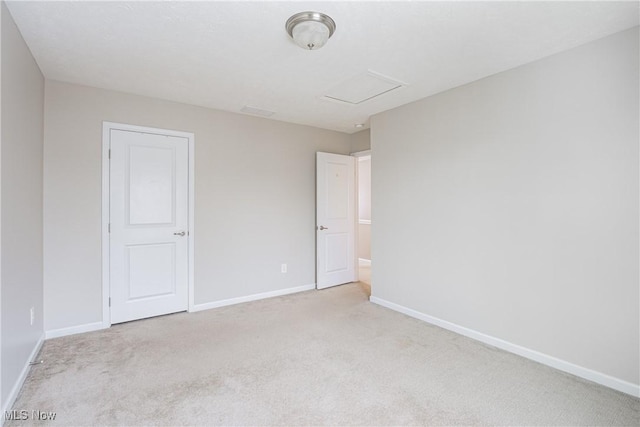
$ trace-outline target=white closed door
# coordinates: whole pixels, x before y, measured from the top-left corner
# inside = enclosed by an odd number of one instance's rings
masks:
[[[112,129],[110,133],[110,219],[110,304],[111,324],[187,310],[188,306],[188,146],[188,139],[174,136]]]
[[[321,289],[350,282],[356,281],[355,236],[355,158],[350,156],[318,152],[317,157],[316,179],[317,187],[316,193],[317,199],[316,207],[317,259],[317,288]]]

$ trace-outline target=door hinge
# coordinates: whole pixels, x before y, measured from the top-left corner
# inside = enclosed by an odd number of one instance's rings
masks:
[[[111,299],[109,296],[109,307],[111,307]]]
[[[111,149],[109,149],[108,152],[108,159],[111,159]]]
[[[108,223],[108,233],[110,233],[110,223]]]

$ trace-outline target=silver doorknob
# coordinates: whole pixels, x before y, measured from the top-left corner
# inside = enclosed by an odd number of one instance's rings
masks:
[[[185,236],[186,232],[185,231],[181,231],[179,232],[174,232],[173,234],[177,236]]]
[[[319,230],[324,230],[329,228],[327,227],[325,227],[321,225],[319,228]]]

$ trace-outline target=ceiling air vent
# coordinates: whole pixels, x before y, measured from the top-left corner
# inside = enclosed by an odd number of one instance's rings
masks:
[[[270,117],[272,116],[276,113],[274,112],[250,106],[243,106],[240,111],[244,112],[245,113],[259,116],[264,117]]]
[[[406,86],[407,84],[402,82],[385,76],[373,71],[369,70],[367,72],[360,74],[341,83],[328,91],[323,98],[325,99],[357,105],[382,95]]]

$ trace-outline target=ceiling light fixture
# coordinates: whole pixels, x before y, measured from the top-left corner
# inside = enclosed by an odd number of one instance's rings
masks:
[[[296,44],[305,49],[312,50],[321,48],[333,34],[336,28],[336,25],[332,18],[322,13],[308,11],[298,13],[290,17],[286,23],[286,28],[287,32],[292,38]]]
[[[356,128],[363,128],[364,126],[364,124],[360,123],[358,123],[353,126]]]

